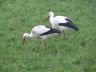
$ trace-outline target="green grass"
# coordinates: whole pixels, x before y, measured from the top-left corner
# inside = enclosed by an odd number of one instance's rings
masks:
[[[96,70],[96,0],[0,0],[0,72],[95,72]],[[32,27],[42,22],[42,21],[49,11],[51,11],[55,12],[55,15],[62,15],[70,17],[79,28],[80,30],[81,31],[77,32],[70,30],[66,31],[67,37],[68,35],[68,40],[63,39],[61,38],[57,40],[55,36],[55,38],[49,38],[47,42],[47,48],[41,47],[43,48],[38,48],[37,45],[36,40],[34,39],[29,40],[25,45],[22,45],[22,37],[23,33],[28,32],[30,32]],[[51,26],[49,22],[46,22],[45,25],[50,26]]]

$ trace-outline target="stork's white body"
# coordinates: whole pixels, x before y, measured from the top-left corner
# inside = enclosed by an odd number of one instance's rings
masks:
[[[31,33],[33,37],[42,38],[43,40],[43,37],[39,35],[41,34],[48,31],[50,29],[45,27],[46,26],[38,25],[40,26],[36,26],[32,29]],[[45,40],[45,37],[44,38]],[[47,38],[47,37],[46,36],[46,38]]]
[[[32,38],[33,37],[39,38],[43,40],[51,36],[55,35],[55,32],[54,34],[42,35],[42,36],[40,35],[50,30],[50,28],[47,28],[47,27],[43,25],[39,25],[39,26],[32,27],[34,28],[32,29],[30,35],[31,33]],[[56,32],[56,34],[57,34],[57,33]]]
[[[64,16],[56,16],[52,18],[50,16],[50,23],[52,21],[54,24],[62,23],[66,23],[67,21],[66,22],[65,18],[68,18]],[[51,19],[52,19],[53,20],[51,20]]]

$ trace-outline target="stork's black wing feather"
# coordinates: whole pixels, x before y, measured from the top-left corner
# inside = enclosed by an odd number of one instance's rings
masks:
[[[63,26],[74,29],[76,31],[80,30],[79,29],[69,18],[65,18],[65,20],[68,22],[64,23],[59,23],[60,26]]]
[[[40,35],[41,36],[51,34],[56,33],[60,34],[60,31],[56,29],[50,28],[50,30]],[[49,27],[48,26],[48,28],[49,28]]]

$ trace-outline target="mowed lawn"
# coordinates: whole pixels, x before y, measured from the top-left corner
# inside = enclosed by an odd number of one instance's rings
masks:
[[[96,72],[96,0],[0,0],[0,72]],[[30,32],[32,28],[33,27],[37,25],[42,24],[42,22],[47,15],[49,11],[53,11],[55,14],[56,15],[62,15],[67,16],[73,20],[75,24],[79,27],[79,31],[78,32],[71,30],[69,30],[65,31],[68,39],[66,41],[65,39],[61,37],[58,40],[57,37],[52,37],[47,40],[47,49],[46,47],[45,49],[43,44],[42,47],[38,48],[38,40],[33,38],[23,45],[22,44],[22,35],[26,32]],[[43,24],[51,27],[51,26],[48,20],[47,22]]]

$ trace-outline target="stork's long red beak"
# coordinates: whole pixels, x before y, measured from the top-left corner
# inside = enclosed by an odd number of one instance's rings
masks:
[[[24,46],[25,40],[25,36],[22,40]]]
[[[48,15],[45,19],[46,22],[49,18],[49,17]]]

